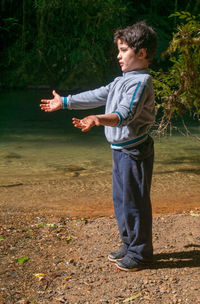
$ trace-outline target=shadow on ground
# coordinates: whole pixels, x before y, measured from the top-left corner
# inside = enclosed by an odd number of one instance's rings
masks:
[[[193,267],[200,267],[200,250],[194,250],[190,251],[186,251],[176,252],[167,253],[155,254],[154,257],[154,261],[150,267],[152,269],[172,268],[176,268]],[[186,247],[191,247],[189,246],[196,247],[200,247],[200,245],[193,244],[185,246]]]

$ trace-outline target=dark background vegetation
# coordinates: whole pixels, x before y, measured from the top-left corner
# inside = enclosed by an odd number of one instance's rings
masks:
[[[1,0],[0,9],[1,22],[0,41],[1,48],[0,59],[1,78],[0,83],[1,87],[50,86],[56,86],[68,89],[81,89],[105,83],[109,81],[120,72],[116,59],[116,47],[113,43],[113,34],[116,28],[123,27],[130,25],[140,20],[145,20],[157,30],[159,38],[159,44],[156,58],[152,66],[156,68],[167,66],[161,59],[161,53],[166,50],[177,24],[177,18],[169,19],[169,15],[177,11],[188,11],[193,15],[198,15],[200,8],[200,0],[172,0],[168,1],[154,0],[69,0]]]
[[[113,34],[116,29],[125,27],[143,19],[158,32],[158,48],[156,56],[151,66],[156,93],[157,108],[162,114],[158,127],[159,133],[164,133],[169,129],[173,116],[182,116],[187,112],[199,120],[200,108],[200,60],[199,56],[200,38],[200,0],[105,0],[1,0],[0,5],[0,69],[1,73],[0,88],[38,88],[61,89],[77,91],[95,87],[106,84],[121,73],[116,59],[117,49],[113,42]],[[161,58],[164,52],[166,57]]]

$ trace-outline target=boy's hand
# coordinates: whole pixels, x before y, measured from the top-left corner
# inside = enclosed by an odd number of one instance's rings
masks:
[[[62,103],[61,98],[59,94],[58,95],[54,89],[52,93],[54,97],[54,98],[49,100],[43,99],[41,101],[41,105],[40,103],[41,110],[44,110],[46,112],[51,112],[61,109],[62,105]]]
[[[100,123],[98,117],[94,115],[90,115],[92,116],[88,116],[82,119],[82,120],[75,118],[72,119],[73,121],[74,126],[77,128],[81,129],[81,131],[85,132],[90,130],[92,127],[96,125],[96,126],[100,126]]]

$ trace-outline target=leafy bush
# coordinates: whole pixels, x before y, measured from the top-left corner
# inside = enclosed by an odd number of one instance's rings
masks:
[[[199,54],[200,38],[200,25],[199,18],[191,15],[189,12],[176,12],[169,17],[178,17],[180,21],[176,31],[173,35],[173,38],[163,56],[169,56],[169,59],[171,66],[167,72],[159,71],[161,72],[152,72],[154,76],[154,86],[156,91],[157,101],[157,109],[161,109],[162,113],[158,128],[158,134],[164,134],[172,128],[172,120],[177,115],[183,119],[184,114],[188,112],[195,118],[200,119],[200,58]],[[185,125],[184,120],[183,123]]]

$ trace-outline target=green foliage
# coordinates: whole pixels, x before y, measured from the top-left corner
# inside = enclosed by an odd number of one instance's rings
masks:
[[[40,26],[38,30],[38,46],[37,50],[40,56],[41,64],[45,67],[51,78],[53,83],[57,82],[64,87],[76,88],[82,86],[87,82],[95,79],[101,81],[105,76],[111,66],[109,60],[113,36],[113,31],[116,25],[119,26],[122,21],[123,24],[123,14],[126,9],[122,2],[117,0],[108,0],[104,1],[96,0],[87,0],[67,1],[57,0],[54,7],[51,1],[43,1],[38,1],[36,8],[39,12],[40,18]]]
[[[27,262],[30,258],[28,257],[21,257],[17,260],[18,262],[18,264],[22,265]]]
[[[66,239],[66,241],[68,244],[71,240],[71,236],[69,234]]]
[[[4,49],[3,57],[7,59],[1,63],[1,67],[12,81],[21,80],[24,84],[35,83],[45,84],[54,86],[58,85],[69,89],[83,87],[89,83],[94,84],[94,80],[99,83],[108,79],[116,67],[113,63],[113,54],[114,50],[113,41],[113,33],[116,27],[120,27],[125,25],[127,15],[127,11],[130,1],[118,0],[79,0],[75,1],[51,0],[24,0],[21,4],[20,13],[18,19],[6,18],[18,26],[15,30],[18,38],[10,31],[10,34],[13,39],[9,39],[8,49]],[[10,72],[13,71],[13,76]],[[9,68],[9,75],[7,71]]]
[[[152,71],[157,100],[157,108],[160,119],[158,127],[159,134],[165,134],[172,125],[172,121],[176,116],[183,117],[184,113],[188,112],[199,119],[200,111],[200,98],[199,94],[200,80],[200,58],[199,54],[200,34],[200,27],[199,16],[194,17],[199,11],[200,5],[199,0],[170,1],[166,8],[166,3],[161,0],[142,1],[138,0],[79,0],[75,1],[69,0],[36,0],[10,1],[2,0],[0,7],[0,42],[1,46],[0,59],[0,68],[2,76],[0,86],[9,87],[23,87],[27,85],[59,87],[66,89],[84,89],[107,83],[120,72],[116,60],[116,49],[113,43],[113,33],[116,28],[127,26],[141,20],[145,20],[155,28],[158,34],[159,42],[156,58],[152,66],[158,72]],[[164,51],[165,60],[162,62],[160,54]],[[173,38],[170,42],[172,30],[174,30]],[[189,11],[180,11],[185,8]],[[168,19],[168,14],[172,19]]]
[[[199,119],[200,109],[200,93],[199,89],[200,85],[200,58],[199,54],[200,38],[200,26],[199,17],[192,16],[189,12],[176,12],[169,17],[178,17],[180,21],[176,31],[173,35],[173,40],[169,43],[169,47],[163,55],[164,56],[168,55],[171,65],[167,72],[161,71],[157,73],[153,72],[154,78],[154,82],[157,98],[157,108],[162,110],[162,114],[158,129],[159,134],[165,134],[172,125],[172,120],[177,114],[182,117],[187,112]]]
[[[199,0],[189,1],[184,0],[179,3],[171,1],[166,8],[166,3],[161,0],[142,1],[138,0],[79,0],[75,1],[69,0],[26,0],[20,1],[8,0],[2,0],[0,6],[0,17],[2,25],[0,29],[0,41],[2,48],[0,55],[0,67],[2,74],[1,85],[15,87],[30,85],[36,85],[58,86],[67,89],[83,89],[109,82],[120,71],[116,62],[116,50],[113,44],[113,33],[116,28],[123,27],[144,19],[157,30],[159,38],[159,45],[154,66],[162,65],[159,54],[167,48],[171,33],[178,17],[174,17],[174,22],[169,22],[167,16],[181,7],[186,7],[191,11],[199,11]]]

